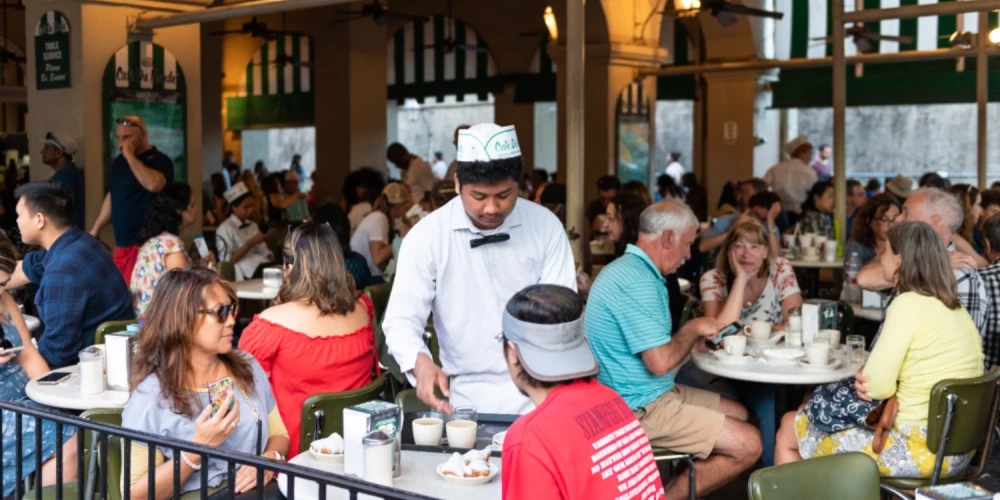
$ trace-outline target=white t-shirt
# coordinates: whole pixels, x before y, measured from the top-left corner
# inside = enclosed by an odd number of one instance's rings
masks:
[[[347,216],[349,220],[351,233],[353,235],[357,228],[368,214],[372,212],[373,208],[372,204],[366,201],[363,201],[353,206]]]
[[[372,276],[383,276],[383,271],[374,262],[370,250],[370,242],[375,241],[380,241],[389,244],[389,219],[381,212],[377,211],[373,211],[366,216],[357,228],[350,241],[350,248],[364,257],[368,264]]]
[[[674,161],[669,164],[665,170],[665,174],[670,175],[678,186],[681,186],[682,182],[682,177],[685,172],[683,166],[678,162]]]
[[[439,180],[443,180],[446,174],[448,169],[448,165],[443,160],[439,160],[432,165],[432,170],[435,176]]]

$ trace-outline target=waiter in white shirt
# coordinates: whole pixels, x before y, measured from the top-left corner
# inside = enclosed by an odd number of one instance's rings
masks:
[[[450,413],[452,406],[473,405],[482,413],[521,414],[534,408],[528,398],[517,389],[510,378],[499,341],[502,313],[509,298],[527,286],[542,283],[560,285],[576,289],[574,263],[566,233],[555,215],[539,205],[517,197],[523,165],[514,127],[481,124],[459,132],[455,182],[459,196],[421,220],[403,240],[391,295],[383,325],[389,351],[416,387],[419,398],[439,411]],[[441,367],[436,366],[422,336],[430,313],[439,339]],[[434,389],[438,388],[448,400],[439,400]]]

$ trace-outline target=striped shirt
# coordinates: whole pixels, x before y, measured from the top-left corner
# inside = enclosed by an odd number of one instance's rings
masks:
[[[639,248],[630,244],[623,255],[602,270],[591,289],[585,314],[585,327],[589,343],[600,367],[598,380],[618,392],[632,409],[643,408],[673,387],[674,381],[673,373],[657,376],[650,372],[642,361],[641,352],[670,343],[672,322],[668,306],[669,302],[664,277],[650,258]]]

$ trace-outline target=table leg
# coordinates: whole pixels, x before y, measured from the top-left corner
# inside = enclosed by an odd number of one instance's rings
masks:
[[[758,418],[762,444],[762,460],[765,466],[769,467],[774,464],[774,453],[777,428],[786,406],[785,399],[786,392],[784,385],[749,383],[745,383],[742,398],[749,411]]]

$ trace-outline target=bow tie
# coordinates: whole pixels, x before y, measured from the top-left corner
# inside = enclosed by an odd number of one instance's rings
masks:
[[[474,239],[470,241],[471,248],[476,248],[483,245],[507,241],[510,239],[510,235],[506,233],[501,233],[482,237],[478,239]]]
[[[248,228],[251,224],[252,223],[248,221],[246,222],[245,222],[238,227],[239,230],[242,230]]]

